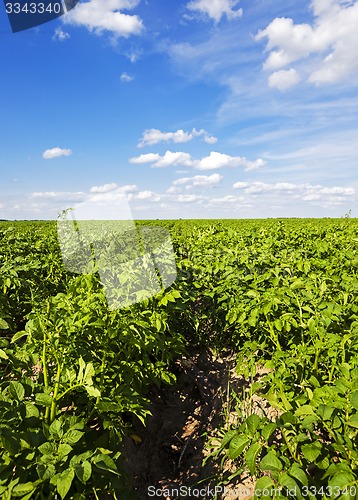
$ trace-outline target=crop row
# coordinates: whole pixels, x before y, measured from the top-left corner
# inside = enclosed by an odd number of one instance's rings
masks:
[[[218,351],[228,349],[237,353],[237,373],[251,380],[250,397],[257,393],[279,411],[275,421],[263,413],[241,412],[239,423],[219,430],[221,446],[212,453],[212,460],[233,460],[236,469],[229,481],[247,471],[257,479],[257,488],[279,490],[284,497],[294,488],[300,500],[304,488],[310,498],[327,498],[326,491],[335,491],[335,498],[352,498],[352,486],[358,486],[358,452],[356,445],[358,430],[358,334],[357,223],[354,219],[326,220],[206,221],[162,221],[156,224],[170,231],[176,256],[177,279],[166,291],[119,309],[109,310],[99,274],[78,274],[67,270],[62,260],[55,222],[3,223],[0,227],[0,355],[1,361],[0,432],[2,447],[0,458],[0,494],[2,498],[105,498],[106,494],[119,499],[124,484],[121,469],[121,439],[137,419],[145,423],[149,415],[147,395],[151,384],[176,383],[170,365],[190,345],[209,345]],[[131,270],[130,281],[140,283],[143,269]],[[267,374],[258,381],[255,377],[258,364],[266,367]],[[114,249],[117,244],[113,233],[107,230],[106,237]],[[117,282],[124,287],[129,277],[120,275]]]

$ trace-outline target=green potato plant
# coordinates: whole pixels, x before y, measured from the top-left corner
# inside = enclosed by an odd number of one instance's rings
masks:
[[[144,429],[149,416],[149,390],[153,384],[176,383],[171,366],[174,360],[188,349],[209,345],[218,354],[228,352],[237,354],[237,373],[249,382],[251,399],[255,394],[278,412],[277,418],[251,411],[241,412],[238,424],[219,429],[221,444],[211,457],[223,464],[229,459],[234,465],[229,481],[237,481],[245,470],[256,479],[256,489],[296,498],[356,498],[358,485],[357,431],[358,289],[357,221],[351,217],[338,220],[294,220],[160,221],[160,225],[170,231],[176,255],[177,279],[167,290],[151,298],[137,297],[141,301],[117,310],[109,310],[99,274],[74,275],[63,266],[54,222],[30,222],[0,223],[0,443],[0,498],[44,499],[119,498],[123,493],[125,475],[122,469],[122,437],[138,424]],[[118,276],[118,285],[126,287],[127,276]],[[131,280],[139,279],[140,269],[132,269]],[[118,252],[122,249],[112,237],[112,248]],[[258,365],[267,367],[264,376],[257,369]],[[231,394],[231,403],[242,396]],[[144,228],[151,221],[140,221]]]

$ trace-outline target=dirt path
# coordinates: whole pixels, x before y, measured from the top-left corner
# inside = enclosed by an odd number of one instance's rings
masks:
[[[181,359],[175,366],[177,384],[173,387],[165,387],[154,389],[150,395],[152,416],[148,421],[147,427],[136,430],[143,441],[136,443],[130,438],[125,438],[123,452],[126,459],[125,466],[133,482],[133,487],[140,500],[151,498],[162,498],[166,500],[208,498],[214,498],[214,491],[216,486],[217,498],[224,500],[240,499],[245,500],[251,498],[255,479],[248,477],[242,477],[225,489],[218,486],[219,465],[211,461],[202,466],[203,459],[209,454],[204,445],[206,441],[204,433],[212,434],[218,425],[222,426],[228,380],[232,390],[239,392],[249,384],[244,379],[237,376],[235,372],[235,357],[229,354],[215,359],[209,349],[204,349],[200,354],[193,352],[190,357]]]

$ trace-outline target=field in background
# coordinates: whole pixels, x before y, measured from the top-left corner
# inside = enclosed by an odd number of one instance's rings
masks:
[[[64,268],[57,238],[56,222],[0,222],[0,359],[1,363],[0,430],[0,496],[5,499],[60,498],[72,499],[120,498],[124,487],[124,436],[129,436],[141,448],[147,423],[149,419],[151,387],[176,385],[176,364],[194,348],[199,352],[207,347],[217,356],[229,353],[234,356],[237,376],[249,382],[247,393],[227,390],[228,407],[235,409],[235,418],[223,418],[218,429],[208,432],[206,461],[222,465],[216,479],[217,484],[239,484],[245,474],[252,477],[257,499],[260,491],[275,496],[317,499],[333,498],[356,499],[358,492],[358,290],[357,267],[358,222],[353,218],[336,219],[196,220],[157,221],[138,221],[138,225],[162,226],[170,231],[175,252],[178,276],[172,286],[154,297],[118,310],[109,311],[98,274],[75,275]],[[119,276],[119,283],[124,287],[129,277]],[[260,407],[246,403],[256,399],[262,403]]]

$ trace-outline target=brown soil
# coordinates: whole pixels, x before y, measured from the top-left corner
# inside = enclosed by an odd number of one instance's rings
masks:
[[[225,486],[225,492],[218,487],[220,469],[219,460],[208,460],[203,467],[202,462],[208,455],[208,437],[217,436],[217,428],[237,420],[235,408],[227,409],[227,388],[243,396],[249,386],[249,382],[235,373],[235,357],[231,354],[215,358],[208,348],[179,360],[175,366],[177,381],[175,386],[153,389],[150,395],[152,416],[148,420],[146,428],[139,428],[135,431],[138,436],[126,437],[123,444],[123,455],[125,459],[125,467],[132,480],[132,487],[140,500],[151,498],[163,498],[163,500],[214,498],[213,490],[217,487],[217,498],[224,500],[247,500],[252,497],[255,479],[244,473]],[[251,411],[261,414],[264,401],[255,395],[251,402]],[[275,417],[275,412],[266,406],[265,413],[270,417]],[[234,464],[226,462],[226,472],[231,472],[228,468]],[[265,370],[260,370],[258,376],[263,374]]]

